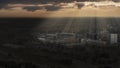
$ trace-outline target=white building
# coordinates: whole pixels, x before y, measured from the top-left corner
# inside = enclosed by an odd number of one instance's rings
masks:
[[[118,34],[110,34],[110,42],[111,44],[118,43]]]

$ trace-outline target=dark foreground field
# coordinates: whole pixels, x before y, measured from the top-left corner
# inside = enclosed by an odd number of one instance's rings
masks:
[[[107,25],[111,26],[112,28],[114,27],[111,32],[118,32],[119,34],[119,25],[120,18],[59,18],[61,19],[55,18],[50,19],[40,18],[1,18],[0,21],[0,64],[1,68],[120,68],[120,46],[118,45],[109,45],[109,44],[104,46],[90,45],[76,45],[72,47],[68,47],[60,44],[50,43],[43,43],[35,39],[33,35],[35,33],[48,33],[65,32],[69,32],[73,31],[77,33],[86,33],[86,31],[92,31],[94,30],[94,26],[93,28],[95,21],[97,24],[97,30],[100,31],[104,29],[108,29]]]
[[[120,47],[118,46],[114,46],[104,47],[88,45],[82,46],[75,46],[72,48],[67,47],[65,46],[53,44],[47,43],[49,44],[45,44],[39,43],[41,44],[31,44],[27,45],[9,44],[4,44],[0,46],[0,66],[4,68],[119,68],[120,66]]]

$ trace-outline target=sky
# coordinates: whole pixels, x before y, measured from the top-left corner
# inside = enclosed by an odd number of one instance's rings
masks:
[[[34,10],[41,9],[42,8],[35,5],[38,5],[38,4],[46,4],[46,3],[51,3],[51,2],[70,2],[75,0],[0,0],[0,9],[10,9],[10,8],[13,8],[13,6],[10,7],[10,6],[8,6],[9,4],[19,4],[19,8],[21,6],[23,9],[26,9],[26,10],[32,10],[33,9],[33,12]],[[27,6],[29,4],[29,6]],[[23,4],[24,6],[22,6]],[[48,6],[47,6],[48,9]],[[21,4],[21,5],[20,5]],[[26,6],[25,6],[26,5]],[[31,6],[30,5],[31,5]],[[15,6],[14,7],[15,7]]]
[[[33,17],[36,15],[36,17],[39,13],[49,11],[54,11],[60,9],[60,7],[50,6],[52,5],[46,6],[45,5],[43,9],[43,5],[42,7],[41,4],[45,4],[51,2],[56,2],[54,1],[59,2],[57,1],[63,2],[64,0],[0,0],[0,17],[18,17],[16,16],[21,17],[27,17],[25,16],[30,17],[34,16]],[[68,0],[65,0],[66,1]]]
[[[43,15],[52,14],[50,13],[58,10],[62,8],[56,6],[56,7],[51,5],[45,6],[43,4],[43,6],[40,4],[35,5],[37,4],[9,4],[0,9],[0,17],[41,17]]]
[[[40,4],[44,4],[52,2],[71,2],[75,0],[0,0],[0,17],[17,17],[18,16],[20,17],[24,16],[22,17],[26,16],[31,17],[32,16],[36,16],[41,13],[43,13],[47,11],[56,11],[60,9],[60,7],[54,6],[48,5],[50,6],[44,6],[44,9],[43,6]],[[84,0],[76,0],[79,1],[86,1]],[[120,0],[113,0],[116,1],[120,1]]]

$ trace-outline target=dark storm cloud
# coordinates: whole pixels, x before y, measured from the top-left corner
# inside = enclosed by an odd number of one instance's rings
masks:
[[[26,7],[21,8],[28,11],[32,11],[33,12],[37,10],[43,10],[44,9],[48,11],[55,11],[60,9],[60,7],[58,6],[41,6],[43,7],[39,6],[24,6]]]
[[[44,3],[53,2],[69,2],[76,1],[74,0],[0,0],[0,4],[4,4],[15,3],[15,4],[18,3],[27,4],[25,3],[34,4]],[[89,1],[89,0],[75,0],[77,1]],[[92,1],[104,1],[102,0],[90,0]],[[120,0],[112,0],[115,1],[120,1]]]
[[[38,4],[52,2],[66,2],[71,0],[0,0],[0,9],[5,8],[7,6],[5,5],[12,4]],[[34,7],[36,9],[39,7]],[[31,7],[27,7],[30,8],[31,10]],[[25,8],[26,8],[26,7],[25,6]]]
[[[38,4],[42,3],[55,2],[73,2],[74,0],[0,0],[0,9],[2,8],[6,8],[4,7],[8,4]],[[77,1],[89,1],[87,0],[75,0]],[[104,1],[102,0],[90,0],[93,1]],[[115,1],[120,1],[120,0],[112,0]],[[36,9],[36,8],[35,7],[35,9]]]
[[[7,4],[11,3],[16,4],[16,3],[29,4],[37,4],[42,3],[55,2],[64,2],[73,1],[71,0],[0,0],[0,4]]]
[[[0,4],[0,9],[9,9],[14,8],[9,6],[8,6],[4,4]]]
[[[36,6],[27,6],[22,8],[25,9],[25,10],[34,12],[34,11],[42,9],[42,7]]]
[[[2,9],[6,7],[6,4],[0,4],[0,9]]]
[[[61,9],[61,7],[52,5],[43,6],[31,5],[32,6],[28,5],[26,5],[22,4],[25,6],[14,6],[4,5],[0,6],[0,9],[9,9],[17,7],[21,7],[23,10],[32,11],[33,12],[37,10],[41,10],[54,11]]]
[[[48,11],[55,11],[61,9],[59,6],[45,6],[45,9]]]

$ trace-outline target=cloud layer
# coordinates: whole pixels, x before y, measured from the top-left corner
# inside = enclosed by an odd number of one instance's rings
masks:
[[[5,5],[6,4],[10,4],[8,3],[16,4],[18,3],[21,4],[19,3],[24,4],[38,4],[42,3],[55,2],[71,2],[75,0],[73,0],[0,0],[0,4]],[[77,1],[89,1],[87,0],[76,0]],[[102,0],[90,0],[93,1],[104,1]],[[120,0],[112,0],[115,1],[120,1]]]
[[[8,6],[8,4],[30,4],[34,5],[47,3],[52,2],[69,2],[72,0],[0,0],[0,9],[6,9],[15,8],[13,7]],[[38,10],[43,8],[39,6],[25,6],[23,7],[22,5],[22,8],[28,11],[33,11]],[[59,7],[51,6],[45,6],[45,9],[49,11],[51,11],[59,9]]]
[[[73,0],[0,0],[0,9],[7,9],[14,8],[6,5],[11,4],[30,4],[34,5],[46,3],[53,2],[71,2],[75,0]],[[41,9],[43,9],[43,7],[37,6],[26,6],[22,7],[22,8],[28,11],[35,11]],[[60,9],[60,7],[52,6],[45,6],[44,8],[49,11],[52,11]],[[77,1],[88,1],[86,0],[76,0]],[[99,0],[90,0],[93,1],[101,1]],[[115,1],[120,1],[120,0],[112,0]]]
[[[36,6],[26,6],[21,9],[24,9],[28,11],[33,11],[31,12],[42,9],[42,7]]]

